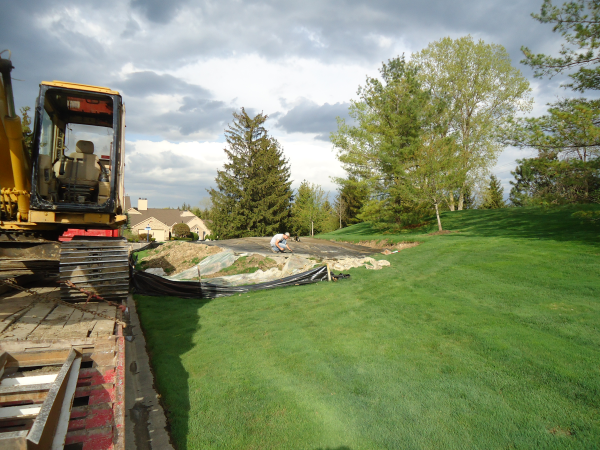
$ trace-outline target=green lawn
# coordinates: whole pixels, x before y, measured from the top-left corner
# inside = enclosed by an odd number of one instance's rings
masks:
[[[168,410],[172,434],[179,450],[221,448],[244,449],[329,449],[598,448],[600,441],[600,226],[571,219],[571,209],[508,209],[444,213],[443,226],[458,233],[431,236],[418,231],[399,235],[378,234],[363,224],[323,236],[328,239],[418,241],[422,244],[385,257],[393,266],[377,271],[353,269],[349,280],[260,292],[208,301],[136,296],[160,392]]]

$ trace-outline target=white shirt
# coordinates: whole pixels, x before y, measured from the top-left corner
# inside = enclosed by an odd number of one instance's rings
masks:
[[[287,243],[284,234],[277,234],[271,239],[270,244],[272,246],[276,246],[277,241],[278,242],[282,244],[284,246],[286,246]]]

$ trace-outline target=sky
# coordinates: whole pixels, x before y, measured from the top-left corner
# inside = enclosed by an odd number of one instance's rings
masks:
[[[556,53],[562,43],[550,26],[535,21],[529,14],[540,11],[541,0],[459,0],[451,2],[440,0],[369,0],[240,1],[150,0],[18,0],[0,0],[0,51],[6,48],[12,51],[14,93],[17,106],[34,106],[41,80],[61,80],[109,87],[121,91],[126,107],[126,191],[135,207],[137,197],[148,198],[150,207],[176,207],[185,202],[194,206],[207,197],[218,171],[226,161],[224,131],[232,119],[232,113],[243,107],[250,113],[268,114],[267,129],[281,144],[290,165],[294,189],[304,180],[318,184],[333,194],[337,188],[331,178],[344,175],[328,135],[336,129],[336,117],[347,117],[348,106],[367,77],[377,76],[382,62],[403,54],[407,56],[446,36],[456,38],[467,35],[506,47],[514,64],[530,81],[535,104],[531,116],[543,114],[547,103],[572,94],[560,87],[561,79],[534,79],[532,70],[519,63],[523,44],[537,53]],[[500,177],[507,197],[516,159],[533,156],[533,151],[506,148],[491,171]]]

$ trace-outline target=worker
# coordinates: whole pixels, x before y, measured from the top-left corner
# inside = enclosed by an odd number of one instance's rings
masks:
[[[289,232],[282,234],[277,234],[271,239],[270,243],[273,253],[284,253],[284,247],[288,249],[289,251],[293,253],[293,250],[287,244],[287,240],[290,236]]]

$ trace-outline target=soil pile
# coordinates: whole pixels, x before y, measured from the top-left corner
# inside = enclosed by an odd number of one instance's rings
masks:
[[[154,250],[150,250],[149,254],[140,260],[140,267],[144,270],[151,268],[161,268],[169,275],[174,275],[179,273],[196,265],[205,258],[209,256],[224,251],[220,248],[215,246],[209,246],[202,244],[194,244],[183,241],[173,241],[164,244]]]
[[[257,254],[253,254],[248,256],[243,256],[238,259],[230,266],[218,272],[206,276],[202,276],[203,279],[208,278],[212,278],[249,273],[253,273],[259,270],[266,271],[271,268],[278,267],[277,262],[267,257]]]
[[[393,243],[388,241],[384,239],[385,240],[376,241],[378,240],[362,241],[355,244],[359,245],[379,249],[385,249],[389,250],[391,249],[402,250],[402,249],[414,247],[419,245],[419,242],[405,242]]]

